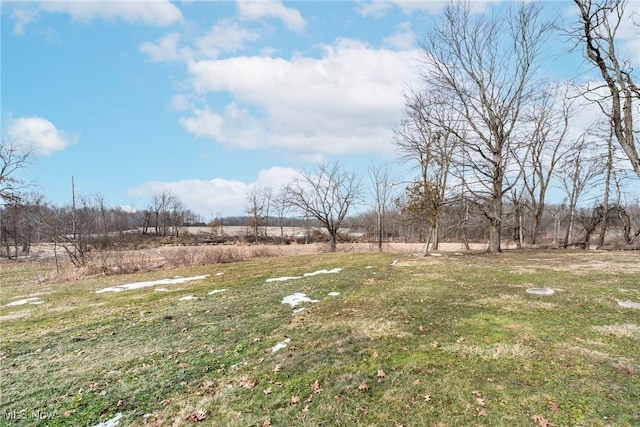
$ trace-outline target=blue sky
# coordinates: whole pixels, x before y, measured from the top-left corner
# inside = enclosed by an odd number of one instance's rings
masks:
[[[401,118],[403,88],[417,81],[419,70],[415,40],[437,20],[443,1],[294,1],[84,1],[2,2],[2,128],[36,149],[27,176],[50,201],[63,205],[71,200],[71,175],[75,180],[77,193],[88,196],[101,193],[110,206],[146,207],[152,195],[169,190],[200,215],[241,215],[246,211],[246,190],[254,185],[278,187],[292,177],[296,170],[313,168],[319,161],[337,161],[365,176],[369,163],[394,162],[392,127]],[[548,46],[549,59],[541,71],[548,77],[559,80],[570,78],[585,70],[580,51],[560,56],[569,46],[559,35]],[[544,2],[546,14],[572,20],[572,1]],[[506,1],[473,1],[476,10],[505,7]]]

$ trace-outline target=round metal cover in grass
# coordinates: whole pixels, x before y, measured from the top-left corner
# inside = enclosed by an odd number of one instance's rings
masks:
[[[529,288],[525,290],[527,291],[526,292],[530,294],[541,295],[550,295],[554,294],[555,290],[548,288]]]

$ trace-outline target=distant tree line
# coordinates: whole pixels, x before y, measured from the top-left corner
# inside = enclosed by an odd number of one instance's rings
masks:
[[[425,251],[437,250],[442,241],[487,243],[489,252],[500,252],[505,241],[518,247],[638,247],[640,239],[640,145],[637,119],[640,97],[637,79],[628,59],[620,56],[618,32],[629,19],[626,0],[573,0],[579,15],[574,27],[565,30],[603,81],[598,85],[542,80],[538,71],[545,58],[544,50],[557,23],[545,20],[540,2],[509,3],[507,13],[473,12],[469,2],[448,3],[439,21],[427,30],[419,44],[422,63],[420,84],[406,90],[402,120],[393,128],[397,158],[417,172],[409,182],[394,178],[390,164],[370,166],[367,181],[338,163],[326,163],[302,172],[279,190],[255,185],[246,192],[245,216],[204,220],[169,191],[153,195],[146,208],[138,211],[108,207],[102,195],[76,197],[74,189],[69,205],[56,206],[46,202],[43,196],[29,193],[30,183],[20,180],[18,172],[29,164],[31,152],[16,141],[8,140],[4,134],[0,148],[0,255],[15,257],[28,254],[33,242],[49,242],[76,265],[83,265],[87,250],[107,248],[135,238],[181,239],[190,225],[208,226],[210,236],[224,237],[224,226],[245,226],[253,243],[265,242],[268,227],[279,227],[279,241],[286,244],[285,226],[304,226],[307,233],[326,240],[333,252],[340,240],[356,238],[375,243],[380,251],[386,241],[423,242]],[[601,114],[592,124],[578,123],[577,116],[586,105],[596,106]],[[560,203],[549,203],[549,192],[555,191]]]

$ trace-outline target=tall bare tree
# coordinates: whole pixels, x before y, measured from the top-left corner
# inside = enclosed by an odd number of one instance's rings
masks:
[[[442,20],[430,30],[420,45],[422,51],[423,69],[423,80],[444,96],[448,97],[452,106],[460,115],[468,131],[466,135],[460,135],[474,178],[467,181],[469,192],[473,191],[475,200],[485,199],[481,205],[489,223],[489,252],[501,251],[501,225],[503,213],[503,197],[509,189],[505,184],[505,178],[513,149],[515,129],[520,125],[522,105],[534,95],[534,76],[541,59],[541,51],[552,27],[551,23],[542,20],[539,2],[525,2],[510,6],[506,14],[499,11],[472,14],[470,3],[450,3],[444,8]]]
[[[361,201],[361,183],[355,173],[345,171],[337,162],[330,164],[322,164],[315,170],[310,172],[306,171],[287,186],[287,195],[291,205],[301,210],[305,215],[316,219],[327,231],[329,235],[331,252],[335,252],[337,245],[339,230],[350,208]]]
[[[429,230],[424,250],[429,250],[430,244],[434,250],[438,250],[440,217],[442,213],[452,171],[454,154],[460,144],[460,138],[464,133],[464,129],[460,128],[460,120],[459,113],[452,109],[447,99],[442,97],[435,89],[428,86],[422,91],[411,90],[405,94],[404,119],[394,128],[395,144],[399,151],[401,160],[411,163],[417,162],[420,172],[420,181],[411,185],[407,189],[410,202],[408,206],[416,220],[421,219],[428,224]],[[429,210],[424,209],[428,204]]]
[[[640,142],[637,129],[634,131],[634,115],[638,114],[637,104],[640,100],[640,89],[634,81],[633,70],[628,60],[621,56],[619,34],[622,25],[626,22],[631,22],[632,18],[626,9],[627,5],[627,0],[573,0],[579,10],[579,24],[573,31],[580,45],[584,46],[587,59],[598,69],[605,83],[608,94],[604,98],[600,96],[599,88],[588,87],[585,95],[607,105],[603,110],[612,122],[615,137],[628,158],[635,173],[640,179]]]
[[[531,218],[531,224],[528,230],[528,243],[536,244],[540,231],[546,204],[546,196],[556,168],[561,160],[569,153],[575,150],[574,144],[568,142],[567,137],[571,118],[574,112],[573,101],[568,95],[569,86],[565,85],[551,86],[542,92],[536,103],[532,103],[526,115],[526,119],[530,127],[530,132],[525,132],[523,136],[525,144],[520,155],[514,157],[522,170],[522,184]]]
[[[264,188],[257,186],[252,186],[246,191],[247,211],[249,217],[248,221],[254,232],[255,243],[259,244],[259,229],[265,218],[263,214],[267,208],[268,202],[266,198],[267,193]]]
[[[388,207],[390,202],[393,189],[393,184],[391,176],[391,171],[388,165],[381,165],[371,164],[368,171],[373,190],[374,202],[374,207],[376,215],[376,234],[378,251],[382,252],[382,245],[385,233],[385,220]]]
[[[575,149],[570,156],[566,156],[557,169],[556,174],[562,184],[566,194],[566,202],[569,210],[564,240],[563,244],[565,248],[571,244],[574,233],[576,216],[576,208],[580,198],[594,183],[594,178],[600,174],[603,170],[603,166],[599,158],[592,153],[589,153],[586,147],[587,142],[586,140],[587,132],[580,137]]]
[[[21,146],[17,143],[11,140],[3,133],[0,142],[0,199],[5,202],[14,202],[20,199],[19,192],[24,189],[27,185],[23,180],[16,176],[19,171],[28,165],[31,154],[31,150]]]

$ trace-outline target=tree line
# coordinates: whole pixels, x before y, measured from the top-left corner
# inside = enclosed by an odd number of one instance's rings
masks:
[[[420,38],[421,83],[406,90],[402,120],[394,127],[394,142],[400,161],[416,169],[416,177],[408,182],[399,182],[389,165],[371,165],[365,180],[338,163],[322,164],[301,174],[281,189],[253,187],[247,192],[245,225],[250,228],[257,243],[266,226],[279,226],[283,239],[285,219],[294,217],[324,229],[331,250],[335,250],[345,224],[362,230],[382,251],[383,243],[392,239],[424,241],[426,250],[436,250],[442,239],[463,242],[486,241],[490,252],[499,252],[507,239],[519,247],[553,244],[560,247],[595,245],[603,248],[608,232],[621,245],[636,246],[640,235],[638,184],[640,177],[640,145],[636,123],[640,93],[628,58],[620,56],[619,28],[630,20],[626,0],[573,0],[579,17],[572,27],[563,30],[600,76],[602,84],[581,84],[543,80],[539,71],[546,60],[545,47],[558,25],[546,19],[540,2],[509,3],[507,13],[472,13],[470,3],[448,3],[439,21]],[[16,178],[16,172],[27,164],[31,153],[3,137],[0,153],[1,241],[5,254],[27,252],[31,240],[44,237],[62,248],[74,263],[81,264],[88,236],[108,242],[109,232],[140,228],[140,234],[177,238],[186,225],[202,222],[177,197],[167,192],[153,196],[146,209],[136,212],[108,208],[101,196],[74,198],[70,206],[56,207],[44,203],[42,197],[24,194],[28,186]],[[600,116],[592,123],[578,122],[578,115],[586,105],[597,106]],[[549,204],[549,193],[560,193],[561,203]]]

